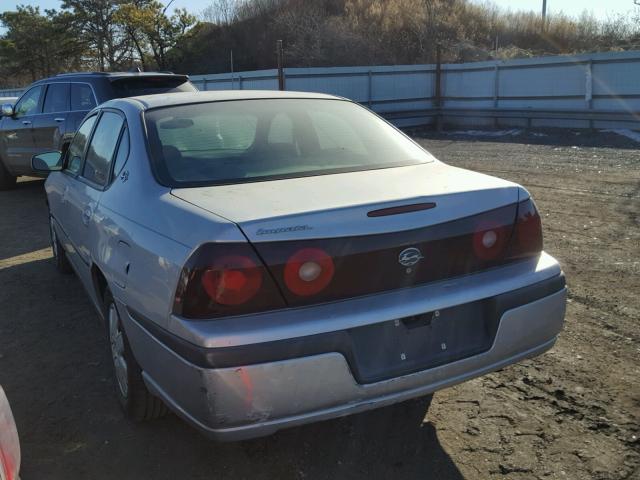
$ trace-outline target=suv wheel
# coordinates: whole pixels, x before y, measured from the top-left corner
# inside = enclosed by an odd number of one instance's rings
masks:
[[[8,172],[0,160],[0,190],[6,190],[10,189],[14,187],[16,183],[16,177],[12,175]]]
[[[127,418],[137,422],[151,420],[164,416],[168,411],[163,402],[148,391],[144,382],[141,369],[133,355],[116,306],[111,293],[107,290],[104,301],[105,315],[110,354],[112,361],[117,398]]]
[[[50,223],[49,221],[50,233],[50,241],[54,259],[55,266],[57,270],[61,273],[65,274],[69,274],[73,272],[71,265],[66,255],[66,253],[59,240],[56,233],[53,216],[49,215]]]

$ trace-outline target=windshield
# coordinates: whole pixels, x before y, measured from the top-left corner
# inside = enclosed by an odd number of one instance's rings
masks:
[[[385,168],[428,162],[433,158],[424,150],[381,119],[354,103],[340,100],[310,99],[260,99],[183,105],[152,110],[145,115],[152,156],[161,183],[173,186],[200,185],[243,182]]]

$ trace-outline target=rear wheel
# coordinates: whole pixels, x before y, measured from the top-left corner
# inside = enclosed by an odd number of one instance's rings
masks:
[[[16,183],[16,177],[12,175],[8,172],[0,160],[0,190],[6,190],[10,189],[14,187]]]
[[[65,274],[69,274],[73,272],[71,265],[66,255],[66,253],[59,240],[56,233],[53,216],[49,215],[50,223],[49,221],[50,233],[50,241],[55,264],[57,270],[61,273]]]
[[[137,422],[156,419],[166,414],[168,410],[162,401],[148,391],[144,382],[141,369],[133,355],[116,306],[111,293],[107,290],[104,301],[107,332],[116,388],[116,393],[120,404],[127,418]]]

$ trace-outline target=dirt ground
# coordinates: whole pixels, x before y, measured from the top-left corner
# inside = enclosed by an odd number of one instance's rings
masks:
[[[405,404],[351,417],[284,431],[271,437],[234,444],[214,444],[173,416],[149,424],[133,425],[123,419],[114,395],[103,330],[75,276],[61,276],[55,272],[48,246],[47,215],[41,181],[22,181],[14,191],[0,192],[0,380],[12,404],[21,437],[23,457],[22,479],[306,479],[364,478],[441,479],[640,479],[640,145],[613,133],[550,131],[491,138],[425,133],[419,140],[445,162],[517,181],[531,190],[543,217],[546,250],[559,259],[567,275],[570,292],[566,325],[555,348],[542,356],[436,394],[424,421],[424,403]]]

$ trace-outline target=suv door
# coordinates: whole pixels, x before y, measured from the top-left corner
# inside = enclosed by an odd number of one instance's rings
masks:
[[[36,85],[25,92],[15,105],[13,117],[3,117],[2,128],[2,137],[4,156],[3,160],[8,171],[15,176],[31,173],[31,159],[36,152],[32,129],[32,125],[35,118],[41,111],[42,100],[44,85]]]
[[[70,84],[65,82],[49,83],[45,92],[42,110],[42,113],[33,119],[33,134],[36,153],[54,150],[61,150],[61,146],[67,129],[66,123],[68,114],[70,109]]]
[[[109,182],[112,163],[124,124],[124,117],[120,113],[110,110],[105,110],[100,115],[95,126],[88,146],[85,150],[85,155],[80,174],[69,188],[69,214],[71,218],[68,223],[72,242],[75,246],[82,264],[80,268],[86,271],[87,281],[91,281],[89,268],[93,261],[93,251],[98,245],[99,232],[94,214],[102,193]]]

